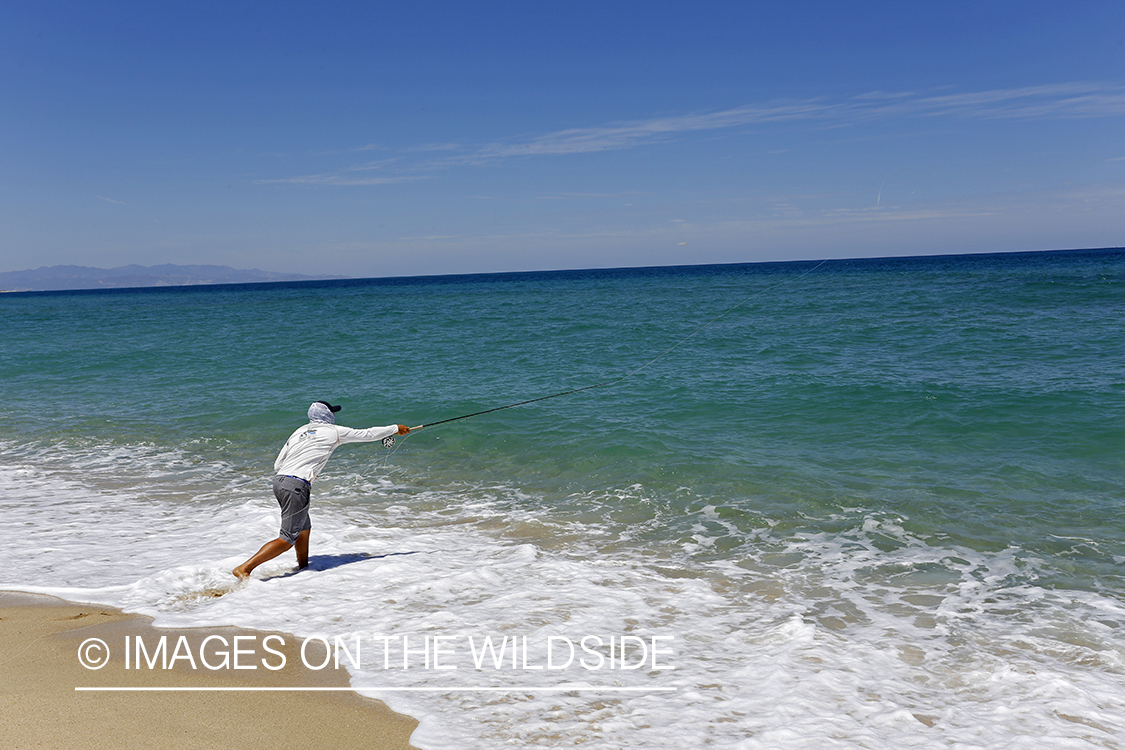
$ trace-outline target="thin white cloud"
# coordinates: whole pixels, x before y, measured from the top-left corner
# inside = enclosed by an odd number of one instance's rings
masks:
[[[423,176],[406,174],[369,177],[356,177],[353,173],[369,172],[385,170],[400,161],[400,156],[387,159],[365,162],[354,164],[332,172],[282,178],[254,180],[258,184],[353,185],[383,185],[425,179]]]
[[[1080,118],[1125,115],[1125,88],[1103,84],[1078,82],[1069,83],[913,98],[874,108],[876,116],[903,115],[928,116],[954,115],[992,119],[1063,118]]]
[[[858,100],[885,100],[906,98],[912,96],[916,96],[916,92],[894,92],[874,91],[858,95],[854,98]]]
[[[336,149],[313,152],[312,155],[317,156],[326,156],[366,152],[376,150],[381,150],[386,148],[378,144],[371,143],[360,146],[340,149]],[[286,156],[290,154],[274,154],[280,156]]]
[[[455,143],[433,143],[429,144],[424,144],[406,149],[405,152],[426,152],[449,151],[455,151],[463,149],[463,144]]]
[[[112,203],[122,205],[130,205],[122,201],[117,200],[102,196],[96,196],[101,200]]]
[[[599,127],[563,130],[539,136],[523,142],[484,145],[471,154],[449,159],[447,163],[477,163],[518,156],[561,155],[625,149],[669,139],[677,135],[698,131],[717,130],[752,124],[824,117],[831,111],[833,105],[815,101],[807,101],[766,106],[746,106],[718,112],[664,117]]]
[[[375,177],[353,177],[348,174],[355,170],[350,168],[340,172],[272,179],[264,179],[254,180],[258,184],[324,185],[350,186],[377,185],[393,184],[428,179],[426,176],[410,175]]]
[[[344,169],[344,171],[351,172],[383,170],[401,160],[397,157],[388,159],[366,162],[353,165]]]
[[[559,155],[624,149],[668,139],[679,134],[785,121],[808,120],[840,124],[895,117],[921,117],[956,116],[974,118],[1077,118],[1125,115],[1125,87],[1094,83],[1071,83],[923,97],[911,92],[900,93],[872,92],[838,103],[822,99],[744,106],[716,112],[664,117],[591,128],[562,130],[538,136],[523,142],[487,145],[459,160],[464,162],[487,161],[511,156]]]
[[[259,181],[263,183],[338,185],[382,185],[424,178],[419,175],[453,167],[481,165],[516,157],[559,156],[625,150],[670,140],[687,134],[782,122],[809,122],[831,127],[898,118],[936,118],[1011,119],[1108,117],[1125,115],[1125,87],[1118,84],[1074,82],[1059,84],[934,95],[911,92],[868,92],[843,100],[814,99],[747,105],[715,112],[673,115],[585,128],[565,129],[518,140],[467,147],[456,144],[425,144],[401,150],[400,154],[442,151],[463,152],[412,164],[403,157],[353,165],[328,173]],[[349,176],[353,172],[385,170],[396,163],[401,174],[366,178]]]

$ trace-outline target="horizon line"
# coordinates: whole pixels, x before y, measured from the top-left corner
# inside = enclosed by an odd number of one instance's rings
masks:
[[[380,276],[352,276],[330,275],[289,280],[184,284],[132,287],[82,287],[63,289],[0,290],[0,295],[80,293],[116,293],[145,290],[175,291],[239,286],[282,285],[347,284],[358,282],[452,279],[468,279],[475,277],[527,276],[541,274],[641,271],[645,270],[802,264],[835,261],[841,262],[938,259],[942,258],[1011,255],[1032,255],[1056,253],[1105,252],[1125,250],[1125,245],[1089,248],[1066,248],[1023,250],[991,250],[913,255],[856,256],[799,258],[787,260],[734,261],[680,264],[624,266],[595,266],[579,268],[556,268],[506,271],[480,271],[440,274],[419,274]],[[27,271],[0,272],[0,274],[22,273]]]

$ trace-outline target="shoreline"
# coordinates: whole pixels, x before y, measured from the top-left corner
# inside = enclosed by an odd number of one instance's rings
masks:
[[[302,664],[299,639],[289,634],[232,627],[157,628],[150,617],[100,605],[71,602],[51,596],[0,590],[0,664],[5,678],[0,689],[0,732],[10,746],[34,748],[89,748],[113,746],[130,750],[161,745],[222,750],[268,748],[305,742],[324,748],[372,748],[376,750],[416,750],[409,740],[418,722],[352,690],[346,669],[312,670]],[[85,643],[91,662],[104,664],[96,669],[85,668],[78,658]],[[166,649],[157,657],[157,646],[165,636]],[[126,669],[125,645],[133,656]],[[309,661],[315,663],[326,655],[323,650]],[[137,652],[138,640],[146,647]]]

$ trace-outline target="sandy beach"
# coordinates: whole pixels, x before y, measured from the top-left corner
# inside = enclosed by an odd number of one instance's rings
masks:
[[[155,629],[150,618],[103,606],[68,602],[53,597],[0,591],[0,734],[8,748],[126,748],[175,747],[212,750],[264,748],[308,744],[323,748],[366,748],[410,750],[409,738],[418,723],[352,691],[255,691],[201,690],[197,688],[272,687],[348,687],[348,675],[344,669],[309,670],[301,663],[300,640],[283,632],[266,642],[267,633],[233,628]],[[194,688],[189,691],[78,691],[89,687]],[[127,670],[124,644],[136,645],[138,637],[146,647],[138,670],[135,647]],[[110,656],[101,668],[89,669],[79,661],[80,650],[93,662],[103,660],[107,649]],[[163,635],[168,647],[159,660],[154,653]],[[308,653],[310,663],[320,662],[326,652],[316,654]],[[161,663],[164,657],[174,657],[166,670]],[[239,661],[232,655],[235,644],[240,647]],[[225,668],[211,669],[201,659],[213,666],[228,662]]]

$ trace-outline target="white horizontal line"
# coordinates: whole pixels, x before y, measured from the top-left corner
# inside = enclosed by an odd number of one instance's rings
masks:
[[[462,686],[426,687],[377,687],[365,686],[357,689],[379,692],[580,692],[675,692],[679,688],[671,687],[627,687],[607,686],[489,687]],[[96,686],[88,687],[76,686],[74,691],[103,692],[228,692],[339,691],[355,692],[357,688],[345,687],[234,687],[186,686],[182,687],[166,686]]]

